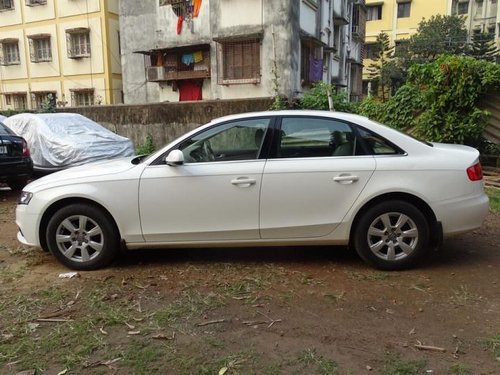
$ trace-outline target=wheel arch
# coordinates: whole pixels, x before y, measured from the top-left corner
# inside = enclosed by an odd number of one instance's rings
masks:
[[[360,219],[365,212],[376,204],[386,201],[393,200],[400,200],[411,204],[421,211],[427,220],[430,232],[430,239],[432,246],[437,246],[441,243],[443,234],[441,224],[437,220],[437,218],[434,212],[427,202],[420,198],[412,194],[403,192],[390,192],[374,197],[365,203],[357,212],[351,225],[349,239],[350,246],[352,247],[353,233],[357,226]]]
[[[41,247],[47,251],[48,247],[45,234],[51,217],[60,209],[69,205],[81,203],[90,205],[99,209],[107,216],[114,228],[120,240],[121,236],[119,228],[115,220],[109,211],[105,207],[98,203],[90,199],[78,197],[72,198],[65,198],[52,203],[44,212],[40,222],[38,234]]]

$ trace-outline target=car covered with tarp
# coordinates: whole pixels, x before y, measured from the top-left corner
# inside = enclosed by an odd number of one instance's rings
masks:
[[[79,114],[69,113],[46,113],[40,114],[22,113],[10,117],[4,120],[5,125],[26,140],[30,149],[35,171],[44,172],[50,172],[98,161],[130,156],[134,155],[134,149],[132,141],[125,137],[116,134],[97,123]]]

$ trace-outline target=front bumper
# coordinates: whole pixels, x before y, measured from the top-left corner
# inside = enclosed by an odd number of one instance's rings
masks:
[[[18,231],[17,238],[19,241],[25,245],[39,247],[41,246],[39,240],[38,231],[40,220],[40,216],[29,212],[29,205],[17,205],[16,212],[16,224],[19,229]]]

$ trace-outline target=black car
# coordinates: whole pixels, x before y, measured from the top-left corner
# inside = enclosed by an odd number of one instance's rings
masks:
[[[27,144],[23,137],[18,136],[12,131],[0,122],[0,183],[6,182],[11,189],[17,191],[21,190],[25,186],[33,171],[33,164]]]

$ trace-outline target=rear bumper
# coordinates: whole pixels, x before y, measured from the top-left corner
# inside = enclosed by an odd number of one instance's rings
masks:
[[[0,163],[0,181],[7,180],[13,178],[23,178],[30,177],[33,172],[33,161],[29,158],[24,158],[26,159],[10,162],[4,162]]]
[[[451,236],[471,231],[479,228],[482,224],[489,211],[489,200],[486,194],[483,193],[476,196],[459,198],[440,202],[434,205],[435,210],[438,221],[442,223],[443,229],[443,235],[445,238]]]

